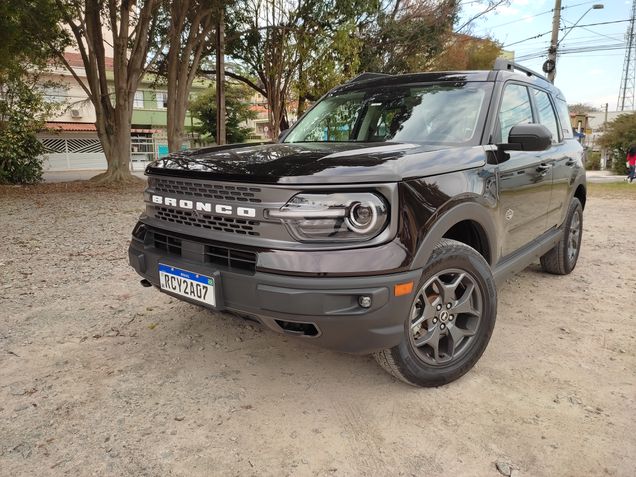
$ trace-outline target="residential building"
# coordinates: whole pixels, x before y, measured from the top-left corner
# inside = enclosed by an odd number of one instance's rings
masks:
[[[66,68],[56,65],[46,74],[42,76],[42,83],[55,83],[56,87],[44,87],[45,98],[49,101],[62,103],[62,107],[59,113],[47,121],[45,130],[38,136],[47,149],[44,155],[44,168],[51,171],[89,169],[106,169],[106,159],[95,126],[96,117],[94,108],[85,91]],[[168,150],[166,130],[167,122],[167,92],[152,74],[143,78],[134,98],[131,134],[131,167],[135,170],[142,170],[149,161],[167,154]],[[66,52],[65,57],[75,73],[82,81],[86,82],[86,74],[80,54],[75,52]],[[193,96],[207,88],[210,82],[201,80],[194,83],[191,92]],[[184,124],[189,131],[197,123],[188,111]],[[105,67],[112,73],[112,59],[107,58]],[[184,141],[184,148],[190,147],[192,136]]]

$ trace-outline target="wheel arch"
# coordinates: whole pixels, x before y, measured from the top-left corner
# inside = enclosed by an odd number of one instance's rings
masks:
[[[578,199],[581,203],[582,208],[585,209],[586,199],[586,186],[583,184],[579,184],[576,189],[574,193],[574,197]]]
[[[483,205],[472,202],[456,205],[439,216],[428,230],[414,258],[412,268],[421,268],[425,266],[435,247],[441,239],[446,238],[461,242],[477,250],[492,267],[496,259],[496,228],[490,211]]]

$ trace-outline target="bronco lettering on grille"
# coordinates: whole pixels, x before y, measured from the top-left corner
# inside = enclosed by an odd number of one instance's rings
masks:
[[[159,196],[152,194],[152,202],[155,204],[177,207],[183,209],[212,213],[213,209],[215,213],[226,215],[230,215],[234,214],[238,216],[254,218],[256,215],[256,211],[254,208],[242,207],[236,207],[236,211],[232,205],[214,204],[208,202],[196,201]]]

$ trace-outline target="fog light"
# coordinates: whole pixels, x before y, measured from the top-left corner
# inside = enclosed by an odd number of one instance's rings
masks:
[[[369,296],[359,296],[358,301],[359,305],[363,308],[370,308],[372,303],[372,298]]]

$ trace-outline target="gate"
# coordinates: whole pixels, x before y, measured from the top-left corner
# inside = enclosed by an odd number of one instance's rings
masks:
[[[45,149],[43,156],[44,160],[44,170],[57,171],[87,169],[106,169],[107,165],[106,159],[99,139],[95,138],[77,138],[42,138],[40,139]]]

